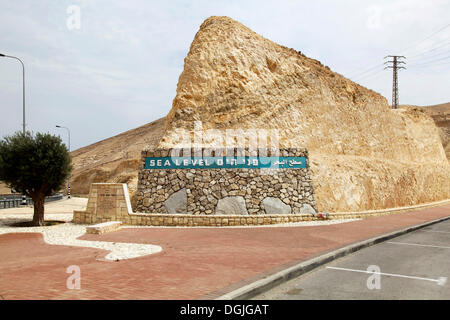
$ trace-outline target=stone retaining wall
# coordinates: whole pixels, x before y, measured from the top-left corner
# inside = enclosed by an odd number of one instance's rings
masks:
[[[79,224],[89,224],[106,222],[111,221],[121,221],[123,225],[136,226],[176,226],[183,227],[208,226],[213,227],[236,226],[249,226],[268,225],[292,223],[308,221],[355,219],[384,216],[409,211],[407,210],[399,210],[397,211],[385,211],[369,213],[331,213],[326,216],[323,214],[316,214],[264,215],[242,216],[217,215],[217,216],[206,215],[166,214],[142,214],[136,213],[113,217],[107,217],[87,212],[77,211],[74,215],[74,223]]]
[[[282,168],[266,169],[231,168],[209,169],[145,169],[145,157],[165,157],[170,156],[172,150],[143,150],[142,155],[142,164],[139,174],[135,211],[147,213],[168,214],[211,215],[235,215],[312,214],[316,213],[317,206],[309,169],[308,151],[303,148],[297,148],[274,150],[251,151],[237,148],[219,149],[202,148],[182,150],[186,154],[198,156],[216,156],[220,155],[237,156],[263,156],[306,157],[306,168],[298,169]],[[178,156],[184,156],[181,152]]]
[[[87,207],[85,211],[74,211],[73,222],[77,224],[91,224],[112,221],[121,221],[124,225],[148,226],[249,226],[279,224],[300,222],[305,221],[314,221],[328,219],[349,219],[373,217],[421,209],[427,207],[439,206],[450,203],[450,200],[443,201],[412,207],[403,207],[371,211],[339,213],[297,214],[234,215],[199,215],[177,214],[156,214],[132,213],[128,195],[128,190],[126,184],[95,183],[91,185],[90,195]]]
[[[148,226],[239,226],[266,225],[286,223],[292,223],[304,221],[322,220],[322,218],[312,214],[292,215],[268,215],[254,216],[219,215],[221,216],[201,215],[171,214],[142,214],[136,213],[113,217],[106,217],[86,212],[77,211],[74,217],[74,223],[79,224],[86,224],[99,223],[111,221],[120,221],[125,225]],[[329,217],[327,218],[342,219],[342,218],[349,219],[354,216],[345,216],[339,217]]]

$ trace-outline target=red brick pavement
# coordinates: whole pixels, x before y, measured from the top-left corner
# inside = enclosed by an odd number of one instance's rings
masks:
[[[44,243],[41,233],[26,234],[20,233],[0,235],[0,298],[9,299],[193,299],[214,297],[299,262],[352,243],[403,228],[444,217],[450,216],[450,205],[439,207],[381,217],[369,218],[359,221],[324,226],[294,227],[222,228],[135,228],[102,235],[84,235],[80,239],[121,242],[147,243],[163,246],[163,252],[149,256],[114,262],[100,260],[108,252],[97,249],[50,245]],[[69,265],[78,265],[81,270],[81,290],[70,290],[66,288],[66,280],[70,275],[65,272]]]

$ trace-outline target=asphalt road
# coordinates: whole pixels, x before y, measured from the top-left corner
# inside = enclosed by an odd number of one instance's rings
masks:
[[[397,237],[385,242],[363,249],[345,257],[341,258],[301,276],[287,282],[253,298],[254,299],[296,300],[315,299],[335,300],[344,299],[446,299],[450,299],[450,219],[446,221]]]

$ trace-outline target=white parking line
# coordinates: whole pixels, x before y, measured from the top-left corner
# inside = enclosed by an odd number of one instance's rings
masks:
[[[434,245],[420,244],[412,243],[394,242],[387,242],[385,243],[393,244],[406,245],[415,246],[428,247],[439,248],[450,249],[450,247],[448,246],[440,246]]]
[[[441,286],[445,284],[447,280],[447,277],[440,277],[439,279],[423,278],[424,277],[409,276],[397,274],[384,273],[372,272],[365,270],[360,270],[344,268],[334,267],[326,267],[327,269],[331,269],[338,270],[355,272],[372,274],[376,274],[395,277],[409,278],[412,279],[429,281],[434,282]]]
[[[440,233],[450,234],[450,232],[445,231],[441,231],[427,230],[420,230],[424,232]]]

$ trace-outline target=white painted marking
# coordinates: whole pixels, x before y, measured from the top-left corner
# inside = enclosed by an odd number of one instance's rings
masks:
[[[8,224],[16,221],[13,219],[31,219],[33,214],[9,214],[1,217],[0,222],[0,235],[10,233],[28,232],[35,233],[39,232],[43,234],[44,240],[47,244],[57,245],[89,247],[107,250],[110,251],[105,257],[106,260],[119,260],[130,259],[161,252],[162,248],[160,246],[148,244],[111,242],[101,241],[95,241],[79,240],[78,238],[85,234],[85,227],[88,225],[77,225],[69,222],[72,218],[72,214],[45,214],[46,218],[54,220],[63,220],[68,222],[59,225],[43,227],[12,227]]]
[[[396,274],[372,272],[365,270],[350,269],[346,268],[334,267],[326,267],[327,269],[331,269],[338,270],[355,272],[372,274],[376,274],[388,276],[397,277],[407,278],[435,282],[439,285],[443,285],[447,282],[447,277],[441,277],[438,279],[425,278],[421,277],[411,276]]]
[[[427,230],[421,230],[424,232],[439,233],[443,233],[450,234],[450,232],[445,231],[441,231]]]
[[[388,243],[393,244],[406,245],[415,246],[428,247],[439,248],[450,249],[450,247],[448,246],[439,246],[435,245],[421,244],[412,243],[394,242],[385,242]]]

